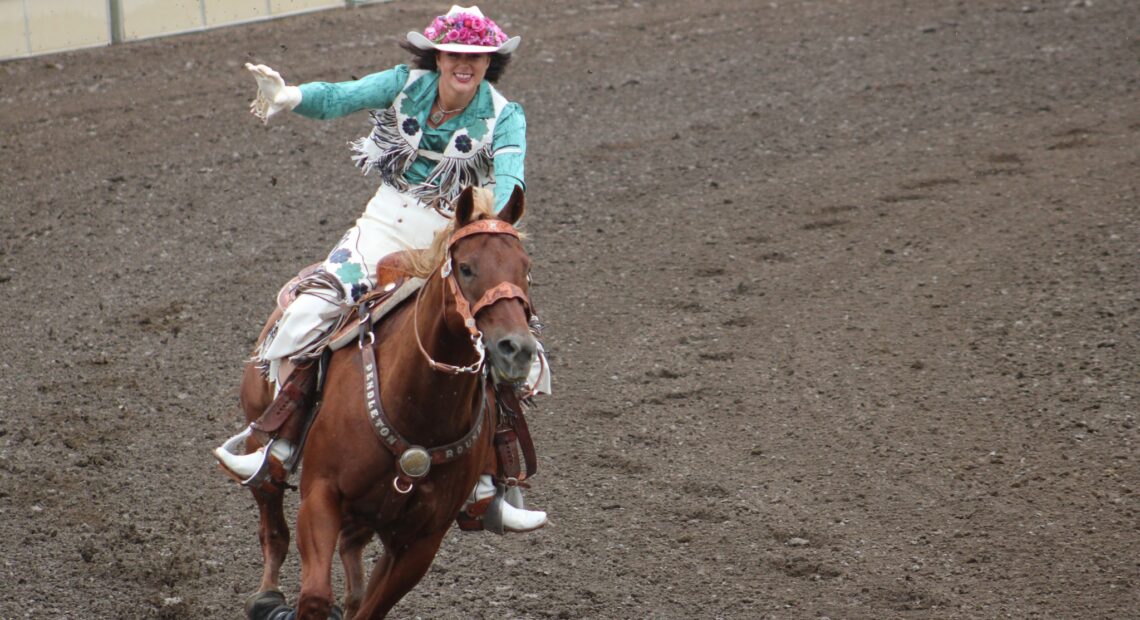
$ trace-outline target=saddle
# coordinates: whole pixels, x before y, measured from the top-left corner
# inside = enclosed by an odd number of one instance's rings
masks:
[[[327,361],[332,352],[353,343],[359,332],[359,322],[348,319],[354,314],[347,311],[326,337],[327,343],[316,361],[306,366],[298,366],[299,371],[290,376],[280,389],[289,399],[277,398],[252,426],[258,430],[268,433],[278,432],[298,410],[304,411],[306,420],[301,433],[301,446],[311,420],[308,414],[318,401],[327,368]],[[359,300],[370,308],[370,323],[374,325],[419,289],[424,279],[409,277],[408,258],[402,251],[387,256],[377,265],[377,287]],[[303,269],[279,290],[275,301],[282,312],[301,294],[302,282],[326,278],[331,286],[341,286],[330,276],[321,272],[322,263],[316,263]]]
[[[409,252],[419,252],[423,250],[408,250],[387,255],[378,263],[376,277],[377,284],[375,288],[360,299],[358,303],[368,303],[371,309],[370,322],[374,325],[416,292],[424,283],[425,279],[411,276]],[[300,292],[301,283],[320,274],[323,263],[316,263],[303,269],[280,289],[276,298],[278,308],[283,311],[294,301]],[[358,324],[349,320],[353,313],[346,313],[331,331],[328,341],[328,351],[336,351],[354,342],[357,334]]]

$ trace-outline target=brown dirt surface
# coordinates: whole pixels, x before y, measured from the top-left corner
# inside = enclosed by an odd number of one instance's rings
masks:
[[[557,392],[531,417],[543,470],[528,498],[553,516],[549,528],[525,536],[450,533],[430,573],[392,615],[429,618],[1123,618],[1140,610],[1137,423],[1139,362],[1140,11],[1133,0],[981,0],[504,2],[482,8],[525,41],[501,87],[526,107],[529,125],[527,241],[535,261],[534,298],[546,324]],[[445,5],[396,2],[165,39],[0,64],[0,307],[4,338],[0,406],[0,618],[237,618],[260,573],[253,500],[217,471],[208,451],[241,426],[235,403],[239,371],[279,286],[296,270],[323,256],[356,217],[377,182],[352,168],[345,143],[367,131],[365,114],[323,123],[290,116],[263,127],[246,112],[255,87],[241,63],[265,61],[293,82],[349,79],[405,60],[396,42]],[[285,568],[285,593],[296,596],[300,568],[293,552]]]

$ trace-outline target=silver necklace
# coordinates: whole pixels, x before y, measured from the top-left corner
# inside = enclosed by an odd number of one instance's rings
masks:
[[[445,116],[459,112],[465,109],[466,105],[460,107],[453,110],[447,110],[443,108],[438,98],[435,103],[438,109],[437,111],[432,113],[429,118],[432,123],[436,125],[440,124]]]

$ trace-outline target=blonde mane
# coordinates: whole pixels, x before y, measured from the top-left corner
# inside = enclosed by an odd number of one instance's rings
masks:
[[[446,256],[449,238],[455,231],[455,220],[451,224],[436,233],[431,244],[427,249],[420,251],[411,251],[407,253],[409,270],[414,277],[426,278],[441,265]],[[494,195],[492,191],[481,187],[475,187],[473,193],[474,211],[470,221],[475,221],[494,218]]]

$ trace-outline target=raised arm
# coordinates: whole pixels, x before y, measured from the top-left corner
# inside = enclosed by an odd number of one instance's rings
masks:
[[[398,65],[392,69],[371,74],[357,80],[336,83],[318,82],[307,83],[299,86],[303,98],[294,111],[309,118],[324,119],[338,118],[357,111],[388,108],[405,85],[409,75],[409,68],[405,65]]]
[[[320,119],[334,119],[360,110],[385,108],[389,106],[403,87],[408,77],[408,68],[404,65],[399,65],[392,69],[372,74],[358,80],[337,83],[315,82],[289,87],[278,72],[265,65],[254,65],[246,63],[246,67],[254,76],[258,85],[258,95],[251,105],[251,112],[265,123],[273,116],[283,110],[292,110],[306,117]]]

